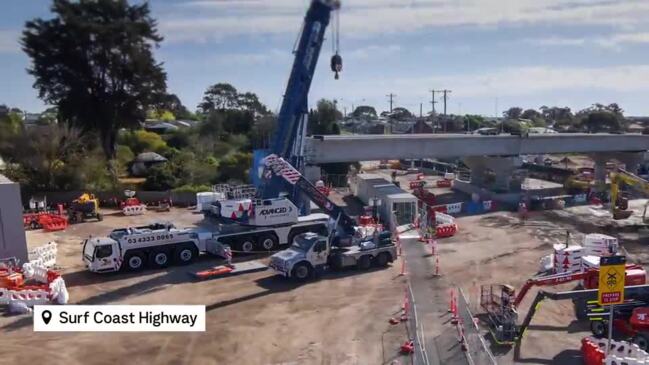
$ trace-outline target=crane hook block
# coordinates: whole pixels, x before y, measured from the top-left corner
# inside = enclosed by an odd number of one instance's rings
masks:
[[[339,79],[339,75],[338,75],[342,70],[343,65],[342,62],[342,57],[338,54],[337,53],[331,57],[331,69],[335,74],[335,79]]]

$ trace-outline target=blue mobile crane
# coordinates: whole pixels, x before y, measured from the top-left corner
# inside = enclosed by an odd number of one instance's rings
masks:
[[[289,184],[280,176],[274,175],[265,180],[258,175],[264,168],[263,159],[270,154],[280,157],[300,171],[304,168],[301,153],[303,140],[305,136],[308,112],[308,95],[324,39],[325,33],[332,17],[332,13],[340,8],[340,0],[312,0],[305,17],[304,22],[297,46],[294,52],[295,57],[277,120],[277,128],[269,150],[255,150],[251,179],[258,187],[263,198],[275,198],[286,193],[303,214],[307,214],[309,205],[308,199],[312,198],[309,193],[298,186]],[[342,59],[337,50],[331,59],[331,68],[337,80],[338,73],[342,71]],[[337,32],[333,31],[333,40],[337,44]]]

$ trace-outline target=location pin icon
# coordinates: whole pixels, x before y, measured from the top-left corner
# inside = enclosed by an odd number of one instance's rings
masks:
[[[51,312],[47,310],[44,310],[42,313],[42,318],[46,325],[49,324],[50,320],[51,320],[52,316]]]

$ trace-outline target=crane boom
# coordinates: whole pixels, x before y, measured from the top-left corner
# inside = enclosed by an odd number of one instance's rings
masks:
[[[292,165],[282,158],[272,153],[263,160],[265,166],[273,172],[277,176],[281,177],[289,184],[296,187],[317,205],[327,214],[333,218],[339,220],[338,222],[345,232],[349,234],[353,232],[353,227],[356,225],[353,219],[345,213],[343,209],[334,203],[324,194],[312,184],[296,169]]]

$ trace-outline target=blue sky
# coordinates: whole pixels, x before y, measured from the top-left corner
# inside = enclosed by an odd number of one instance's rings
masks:
[[[312,105],[320,98],[336,98],[350,112],[352,104],[372,104],[380,111],[388,108],[387,93],[397,94],[395,104],[417,113],[421,102],[425,113],[430,110],[430,89],[451,89],[448,112],[493,115],[510,106],[537,108],[543,105],[568,106],[577,110],[596,102],[618,102],[628,115],[649,115],[649,104],[645,101],[649,87],[649,0],[342,0],[341,19],[341,51],[345,71],[337,82],[327,68],[332,49],[330,40],[326,40],[310,96]],[[272,110],[278,110],[292,61],[291,51],[309,0],[152,0],[150,4],[165,40],[156,52],[157,59],[165,64],[169,91],[177,94],[188,108],[194,110],[207,86],[219,82],[230,82],[239,90],[256,92]],[[0,103],[38,112],[45,107],[32,87],[33,80],[25,71],[29,61],[20,49],[17,40],[24,22],[35,17],[49,17],[49,0],[4,0],[0,21]]]

